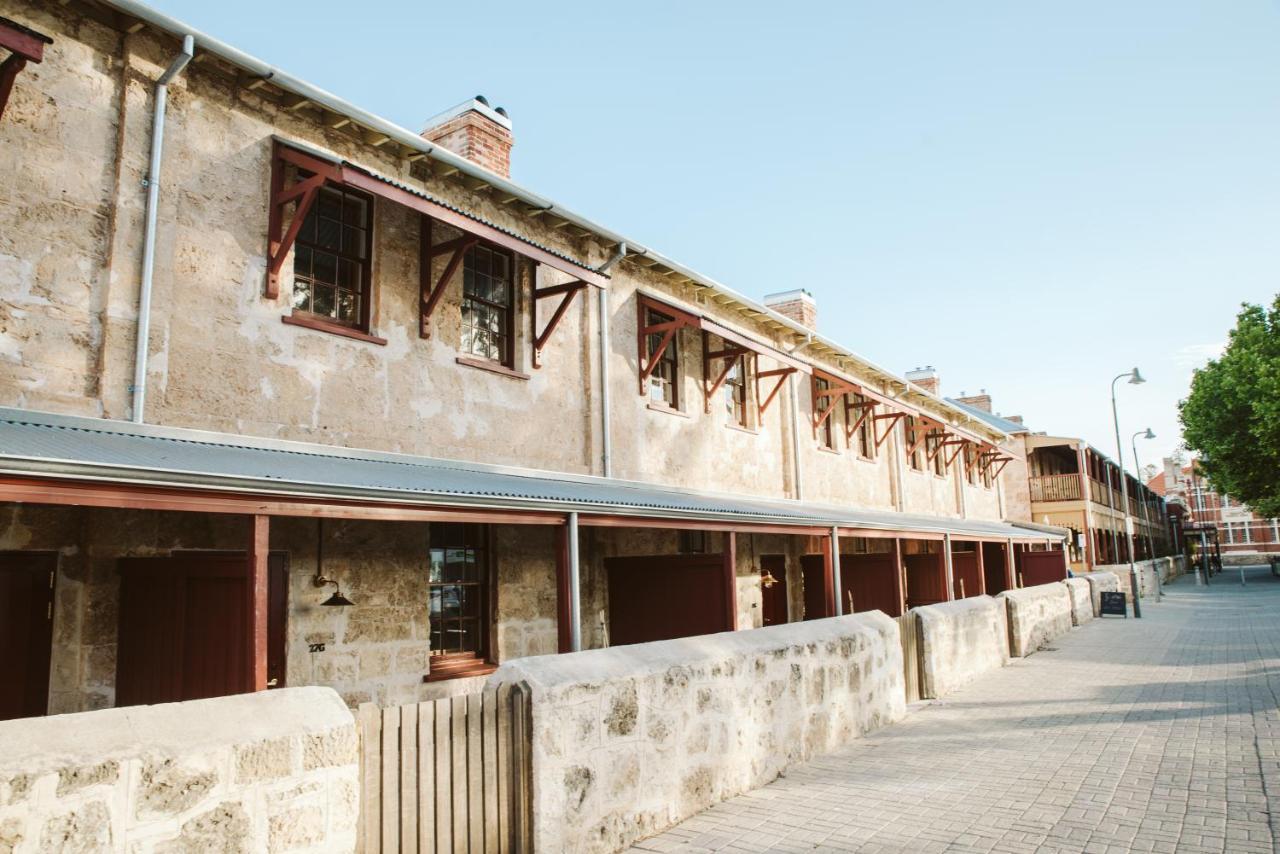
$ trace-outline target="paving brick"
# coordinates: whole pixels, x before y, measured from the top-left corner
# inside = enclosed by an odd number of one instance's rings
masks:
[[[722,804],[633,849],[693,854],[711,843],[720,851],[1022,852],[1258,852],[1280,850],[1267,795],[1280,790],[1280,580],[1254,570],[1246,588],[1221,580],[1205,589],[1184,578],[1167,587],[1164,602],[1144,602],[1144,620],[1097,619],[1055,641],[1055,651],[1038,653],[980,678],[941,701],[919,706],[903,722],[797,768],[770,785]]]

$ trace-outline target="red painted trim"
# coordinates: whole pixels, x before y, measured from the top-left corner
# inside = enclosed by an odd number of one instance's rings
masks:
[[[736,559],[736,536],[734,532],[730,531],[723,534],[724,544],[722,551],[724,582],[726,588],[725,605],[726,624],[732,630],[738,630],[737,605]]]
[[[249,569],[249,582],[246,586],[249,598],[247,613],[249,617],[250,641],[247,645],[250,656],[251,691],[266,691],[268,676],[268,610],[269,586],[268,581],[269,517],[261,514],[250,517],[250,532],[248,553]]]

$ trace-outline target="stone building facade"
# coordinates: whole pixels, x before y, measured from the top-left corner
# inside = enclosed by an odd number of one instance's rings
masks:
[[[510,182],[511,120],[481,101],[466,101],[412,136],[199,33],[183,65],[183,25],[131,3],[0,0],[0,23],[44,36],[43,58],[18,74],[0,123],[0,434],[0,576],[25,579],[50,567],[49,649],[21,676],[44,695],[23,708],[58,713],[226,690],[214,685],[138,685],[136,656],[216,613],[246,685],[332,685],[349,702],[403,702],[464,689],[506,659],[705,630],[730,629],[956,597],[958,574],[977,566],[968,594],[1010,585],[1022,553],[1055,548],[1062,533],[1027,527],[1026,460],[1018,438],[818,333],[815,300],[799,291],[782,294],[776,312]],[[389,481],[417,470],[534,485],[490,495]],[[160,174],[149,174],[160,80],[169,72]],[[38,585],[11,582],[9,608],[43,610]],[[324,471],[357,469],[388,484],[324,479]],[[155,199],[150,298],[146,298],[149,193]],[[150,625],[184,601],[186,623]],[[177,456],[205,455],[181,472]],[[857,573],[885,564],[873,584]],[[330,592],[354,604],[326,608]],[[171,663],[179,683],[191,661]]]

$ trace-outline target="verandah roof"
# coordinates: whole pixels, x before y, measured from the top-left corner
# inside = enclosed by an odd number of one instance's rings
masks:
[[[186,494],[252,495],[253,499],[329,500],[362,505],[552,514],[575,512],[600,520],[605,516],[644,521],[698,522],[745,530],[758,527],[806,532],[833,527],[952,536],[961,539],[1051,540],[1061,536],[1012,523],[942,518],[710,493],[652,484],[285,441],[203,431],[0,408],[0,499],[63,504],[96,503],[52,490],[48,483],[105,485],[122,490],[179,490]],[[132,501],[125,506],[163,506]],[[324,515],[321,509],[297,515]]]

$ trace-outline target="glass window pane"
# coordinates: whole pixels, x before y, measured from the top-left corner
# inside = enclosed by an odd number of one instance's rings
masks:
[[[310,283],[305,280],[295,279],[293,295],[293,306],[295,310],[310,311]]]
[[[312,304],[312,310],[315,314],[327,316],[333,316],[335,308],[335,299],[333,287],[317,284],[313,285]]]
[[[366,241],[366,233],[364,230],[348,226],[344,228],[344,236],[343,251],[354,256],[362,259],[365,257]]]
[[[294,261],[294,267],[295,275],[308,276],[311,274],[311,252],[310,248],[302,246],[298,246],[295,252]]]
[[[354,323],[359,320],[359,301],[357,296],[353,292],[346,290],[339,290],[338,297],[337,318],[345,322]]]
[[[366,226],[366,203],[364,199],[349,194],[344,197],[343,208],[343,218],[345,223],[362,228]]]
[[[312,258],[312,278],[323,283],[332,284],[337,281],[337,256],[326,252],[314,252]]]
[[[324,217],[320,217],[317,222],[317,230],[315,242],[321,247],[334,250],[340,250],[341,232],[341,226],[337,221]]]
[[[330,187],[322,187],[316,200],[315,206],[322,217],[338,220],[342,219],[342,193]]]

